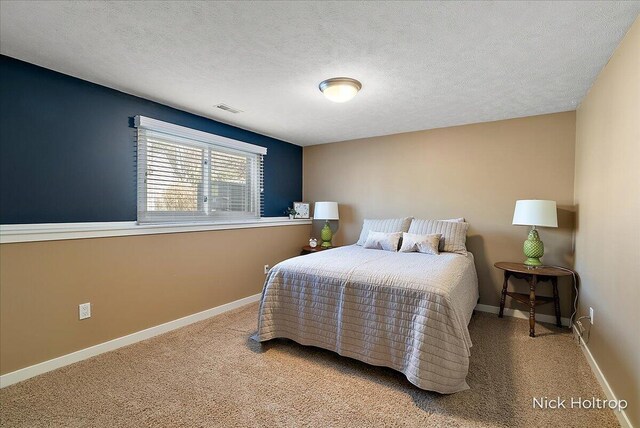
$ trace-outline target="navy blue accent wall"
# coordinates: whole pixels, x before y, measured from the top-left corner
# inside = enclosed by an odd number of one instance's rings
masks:
[[[265,216],[282,216],[285,208],[302,197],[302,148],[298,146],[189,113],[4,56],[0,56],[0,224],[117,221],[136,220],[136,172],[134,115],[141,115],[266,147],[268,151],[265,161]]]

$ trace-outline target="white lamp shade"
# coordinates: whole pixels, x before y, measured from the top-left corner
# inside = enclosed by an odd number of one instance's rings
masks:
[[[336,202],[316,202],[314,208],[314,214],[313,218],[323,220],[339,220],[338,203]]]
[[[518,200],[516,203],[512,225],[522,225],[548,227],[557,227],[557,210],[555,201],[545,200]]]

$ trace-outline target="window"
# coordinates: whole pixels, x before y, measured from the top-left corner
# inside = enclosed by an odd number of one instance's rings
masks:
[[[263,201],[263,157],[266,153],[266,148],[136,115],[138,174],[138,222],[215,221],[226,221],[259,219],[262,213]]]

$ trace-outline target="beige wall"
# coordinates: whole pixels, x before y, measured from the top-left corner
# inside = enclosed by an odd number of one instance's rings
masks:
[[[560,209],[559,229],[541,229],[541,237],[546,246],[544,262],[572,266],[572,221],[575,127],[575,112],[562,113],[401,134],[306,147],[303,152],[304,196],[308,201],[334,200],[340,203],[340,222],[335,243],[346,244],[356,242],[364,218],[381,218],[407,216],[422,218],[441,219],[464,216],[471,225],[466,245],[475,256],[480,284],[480,303],[498,306],[502,275],[493,265],[496,261],[523,261],[522,246],[527,234],[527,227],[511,225],[515,200],[532,198],[557,200]],[[570,281],[561,281],[561,300],[564,317],[569,317]],[[540,307],[541,312],[552,313],[552,307]],[[515,302],[508,305],[527,310]],[[542,292],[550,292],[546,284]]]
[[[0,373],[4,374],[56,357],[261,292],[264,279],[263,266],[297,255],[309,236],[310,225],[202,232],[8,244],[0,244]],[[92,302],[92,318],[78,321],[78,303]]]
[[[638,337],[640,289],[640,22],[638,19],[623,40],[581,104],[577,112],[575,187],[575,202],[577,207],[576,266],[582,280],[580,315],[587,315],[589,306],[595,309],[594,321],[588,346],[618,398],[628,400],[630,405],[627,414],[635,426],[640,426],[640,341]]]

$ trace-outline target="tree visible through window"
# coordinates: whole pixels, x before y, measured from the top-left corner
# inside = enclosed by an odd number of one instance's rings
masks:
[[[152,211],[179,211],[196,212],[202,208],[203,200],[203,150],[189,148],[184,146],[164,144],[159,142],[148,141],[149,149],[147,160],[147,171],[146,175],[147,191],[147,210]]]

